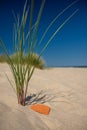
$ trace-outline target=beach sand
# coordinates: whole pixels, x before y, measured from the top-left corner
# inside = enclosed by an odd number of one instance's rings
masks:
[[[30,102],[28,99],[27,104],[25,107],[17,104],[17,99],[15,94],[6,77],[6,73],[8,76],[12,81],[13,83],[13,78],[10,70],[7,64],[0,64],[0,130],[87,130],[87,68],[53,68],[42,70],[40,70],[36,69],[34,74],[30,81],[29,86],[28,92],[28,96],[31,95]],[[30,109],[31,104],[35,104],[33,103],[43,103],[51,108],[49,115],[46,115],[40,114]]]

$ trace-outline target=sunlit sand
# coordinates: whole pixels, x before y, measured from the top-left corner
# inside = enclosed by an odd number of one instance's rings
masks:
[[[10,79],[12,79],[13,84],[14,84],[12,75],[10,70],[7,64],[0,64],[0,130],[87,130],[87,68],[53,68],[42,70],[40,70],[36,69],[34,74],[30,81],[27,98],[26,105],[25,107],[18,105],[16,96],[14,92],[7,79],[5,74],[7,74]],[[30,106],[35,103],[42,103],[50,107],[51,109],[49,115],[44,115],[36,112],[30,109]]]

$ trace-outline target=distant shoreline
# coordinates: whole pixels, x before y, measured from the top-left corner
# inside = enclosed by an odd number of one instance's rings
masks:
[[[87,68],[87,66],[46,66],[46,68]]]

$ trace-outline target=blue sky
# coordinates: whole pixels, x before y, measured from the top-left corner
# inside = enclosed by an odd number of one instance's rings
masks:
[[[42,43],[42,47],[44,45],[51,35],[58,27],[71,13],[77,9],[79,9],[79,10],[75,16],[67,23],[55,37],[51,42],[47,49],[46,50],[43,55],[44,60],[46,61],[46,65],[49,66],[87,66],[87,12],[87,1],[85,0],[80,0],[68,10],[56,21],[48,32],[45,38]],[[0,36],[5,43],[9,51],[9,53],[12,53],[12,35],[13,25],[14,19],[12,14],[12,10],[14,10],[15,14],[19,13],[20,15],[22,12],[23,6],[25,2],[25,0],[0,0]],[[74,1],[72,0],[46,0],[46,1],[43,13],[41,20],[40,27],[38,35],[38,41],[47,27],[50,23],[56,16],[59,13],[66,7]],[[34,17],[34,21],[35,21],[41,2],[41,0],[35,0],[35,9],[34,13],[35,13]],[[28,0],[28,4],[30,4],[30,0]],[[1,48],[0,50],[1,52]]]

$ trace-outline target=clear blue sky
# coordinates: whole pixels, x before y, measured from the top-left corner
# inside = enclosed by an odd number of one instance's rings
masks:
[[[58,27],[74,10],[79,8],[79,10],[75,16],[67,23],[55,37],[50,44],[46,50],[43,55],[44,60],[46,61],[46,65],[49,66],[87,66],[87,0],[79,0],[76,4],[64,13],[53,25],[51,29],[50,29],[42,43],[42,47],[47,40],[48,40],[51,35]],[[12,14],[12,10],[14,10],[15,14],[20,13],[21,15],[23,7],[25,0],[0,0],[0,36],[5,43],[8,48],[10,54],[11,52],[12,54],[12,38],[13,32],[12,34],[13,29],[13,25],[14,19]],[[46,0],[46,1],[43,13],[41,20],[40,27],[38,35],[38,40],[39,40],[41,36],[53,18],[55,18],[58,13],[59,13],[66,7],[74,1],[72,0]],[[41,2],[41,0],[35,0],[35,14],[34,19],[35,21]],[[28,5],[30,2],[30,0],[28,0]]]

